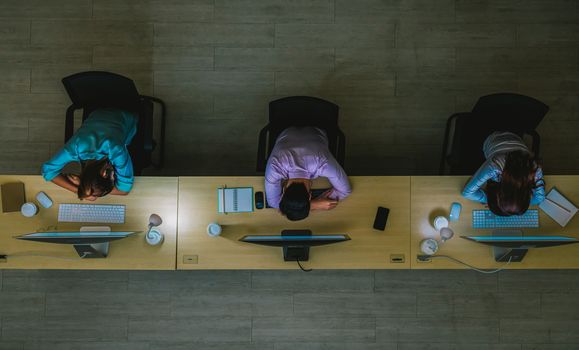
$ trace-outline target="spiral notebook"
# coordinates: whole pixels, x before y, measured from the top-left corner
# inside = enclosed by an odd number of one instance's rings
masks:
[[[218,213],[228,213],[251,212],[253,211],[253,187],[239,187],[237,188],[218,188]]]
[[[542,210],[560,225],[564,228],[577,212],[578,208],[553,187],[547,195],[545,199],[539,206]]]

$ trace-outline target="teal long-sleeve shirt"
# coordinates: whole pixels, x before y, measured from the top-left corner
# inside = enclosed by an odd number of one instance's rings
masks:
[[[118,190],[128,192],[132,189],[134,179],[132,162],[127,147],[136,133],[137,123],[137,118],[130,113],[112,109],[101,109],[93,111],[62,149],[47,162],[42,165],[42,175],[46,181],[50,181],[60,174],[61,170],[70,162],[79,162],[92,159],[99,160],[107,156],[115,170],[115,185]]]

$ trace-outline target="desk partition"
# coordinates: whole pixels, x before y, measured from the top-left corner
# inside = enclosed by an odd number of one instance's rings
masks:
[[[264,191],[264,177],[181,177],[179,181],[179,215],[177,269],[298,269],[296,262],[284,262],[281,248],[255,245],[238,241],[246,234],[280,234],[283,229],[310,229],[315,234],[347,234],[351,237],[350,241],[311,248],[309,261],[303,263],[304,267],[318,269],[409,269],[410,237],[409,231],[410,215],[410,177],[355,177],[350,177],[353,193],[331,211],[313,211],[307,219],[296,222],[289,221],[275,209],[256,210],[251,213],[217,214],[217,188],[222,186],[233,187],[251,186],[256,191]],[[391,211],[385,232],[372,229],[377,206],[389,207]],[[206,232],[206,227],[213,221],[223,226],[223,233],[217,237],[209,237]],[[327,187],[323,183],[317,182],[314,187]],[[399,262],[392,262],[390,257],[403,259]]]
[[[62,223],[57,222],[59,203],[81,203],[72,193],[44,180],[41,176],[1,175],[0,183],[24,182],[27,201],[36,202],[34,198],[39,191],[43,191],[55,202],[50,209],[41,208],[36,216],[29,218],[23,217],[20,212],[0,213],[1,220],[0,229],[0,254],[8,255],[7,261],[0,264],[0,268],[7,269],[121,269],[154,270],[175,270],[177,215],[177,203],[178,177],[136,177],[133,192],[126,196],[107,196],[92,202],[83,201],[84,203],[107,204],[126,204],[126,219],[124,224],[97,224],[101,226],[110,226],[112,231],[146,231],[148,222],[148,218],[151,213],[157,213],[162,217],[163,223],[159,228],[165,235],[164,243],[160,246],[149,246],[144,239],[144,233],[111,242],[109,256],[103,259],[80,259],[72,245],[66,244],[56,244],[16,240],[13,236],[39,231],[54,230],[67,230],[78,231],[81,226],[98,226],[96,224]]]

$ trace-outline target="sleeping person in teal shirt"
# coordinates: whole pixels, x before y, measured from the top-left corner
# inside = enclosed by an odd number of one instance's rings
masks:
[[[119,110],[111,109],[100,109],[92,112],[61,150],[48,161],[42,165],[42,175],[46,181],[50,181],[77,194],[80,199],[94,200],[107,194],[126,195],[132,188],[134,179],[132,162],[127,147],[136,133],[137,119],[133,114]],[[62,170],[69,162],[77,162],[81,164],[81,175],[62,174]]]

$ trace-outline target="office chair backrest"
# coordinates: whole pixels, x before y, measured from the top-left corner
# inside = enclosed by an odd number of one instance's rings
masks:
[[[339,107],[333,103],[318,98],[306,96],[294,96],[279,99],[269,103],[269,150],[271,151],[279,134],[285,129],[292,126],[314,126],[326,131],[330,144],[330,149],[333,150],[336,146],[336,138],[338,127],[338,119]]]
[[[117,108],[132,112],[139,112],[139,107],[140,97],[133,80],[114,73],[99,71],[89,71],[71,75],[62,79],[62,82],[74,106],[83,109],[84,119],[96,108]]]
[[[513,93],[499,93],[481,97],[477,102],[473,108],[472,113],[476,115],[491,119],[489,122],[499,125],[507,130],[515,132],[520,135],[526,132],[531,131],[536,129],[550,108],[545,104],[531,97]]]

